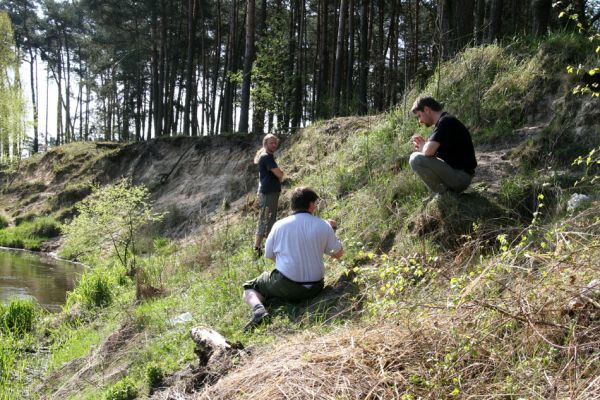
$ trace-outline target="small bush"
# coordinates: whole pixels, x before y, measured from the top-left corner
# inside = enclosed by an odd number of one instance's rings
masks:
[[[6,215],[2,214],[0,214],[0,229],[4,229],[4,228],[8,227],[10,222],[8,217]]]
[[[31,231],[32,235],[37,236],[48,238],[58,237],[61,233],[61,224],[52,218],[48,217],[44,217],[33,221]]]
[[[159,365],[155,364],[149,364],[146,368],[146,377],[149,387],[154,388],[158,387],[162,384],[164,377],[164,373],[162,369]]]
[[[126,377],[116,383],[108,389],[105,395],[105,400],[131,400],[137,398],[138,394],[138,390],[135,384],[131,378]]]
[[[111,274],[105,271],[95,270],[90,273],[85,273],[82,277],[78,285],[73,292],[69,293],[67,304],[69,307],[75,303],[80,303],[88,308],[105,307],[111,304],[113,300],[113,295],[111,279],[110,280]]]
[[[15,299],[7,306],[0,305],[0,331],[6,333],[11,333],[20,336],[33,330],[36,313],[36,308],[34,303],[30,300],[25,300]]]

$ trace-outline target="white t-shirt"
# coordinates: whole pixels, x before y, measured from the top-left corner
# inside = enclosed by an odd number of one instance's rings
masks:
[[[279,220],[273,226],[265,244],[265,257],[270,258],[275,257],[276,269],[288,278],[296,282],[315,282],[321,280],[324,276],[323,254],[334,254],[342,249],[342,244],[337,238],[329,223],[308,213],[301,212]]]

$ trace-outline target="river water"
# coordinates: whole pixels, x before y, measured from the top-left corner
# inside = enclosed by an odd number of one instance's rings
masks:
[[[15,298],[33,298],[43,307],[52,311],[60,310],[66,299],[66,292],[72,290],[84,269],[81,265],[53,259],[46,256],[34,253],[4,249],[0,249],[0,302],[8,303]]]

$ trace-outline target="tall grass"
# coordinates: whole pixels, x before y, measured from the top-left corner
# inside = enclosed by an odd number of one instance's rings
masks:
[[[12,334],[17,336],[21,336],[32,331],[36,316],[36,307],[33,301],[28,300],[14,299],[8,306],[0,304],[0,332],[7,334]]]
[[[121,270],[105,268],[100,261],[81,280],[79,285],[69,296],[66,308],[77,316],[83,310],[95,320],[62,315],[65,322],[50,335],[53,346],[52,370],[85,354],[120,326],[134,327],[145,338],[126,350],[130,367],[124,381],[104,381],[105,387],[92,389],[108,398],[128,398],[136,391],[141,397],[162,378],[196,359],[187,333],[193,324],[214,327],[232,341],[256,345],[309,328],[314,338],[339,324],[346,324],[362,310],[369,310],[374,318],[388,320],[390,326],[369,337],[369,332],[347,335],[347,345],[328,335],[331,352],[343,354],[333,360],[315,339],[309,355],[299,346],[297,360],[311,360],[310,367],[327,364],[314,374],[331,389],[342,371],[365,389],[365,397],[377,393],[405,393],[407,399],[420,397],[457,398],[464,393],[483,396],[495,393],[513,397],[534,395],[530,381],[541,388],[544,372],[550,368],[556,378],[569,360],[545,341],[575,349],[576,339],[594,343],[579,334],[564,335],[563,326],[594,328],[588,308],[585,312],[586,324],[575,325],[554,306],[553,289],[560,289],[560,301],[592,278],[596,263],[579,247],[573,247],[598,224],[575,230],[538,230],[516,219],[514,230],[522,231],[528,242],[518,249],[519,237],[513,246],[497,242],[493,236],[482,234],[483,221],[461,218],[483,195],[452,198],[447,209],[440,203],[423,208],[420,201],[427,190],[408,168],[409,138],[415,131],[425,132],[405,110],[397,109],[378,121],[372,118],[341,119],[334,121],[349,129],[331,129],[326,121],[305,130],[280,159],[280,165],[289,174],[290,186],[311,185],[323,198],[318,215],[337,219],[347,253],[342,263],[327,262],[326,283],[330,286],[349,271],[357,276],[353,285],[362,291],[348,302],[357,313],[330,315],[329,304],[343,302],[343,296],[355,296],[347,286],[332,294],[334,300],[317,304],[272,307],[273,323],[250,334],[242,332],[250,312],[242,300],[242,283],[273,267],[271,261],[253,259],[250,247],[255,224],[254,215],[240,211],[232,217],[224,213],[214,217],[214,224],[183,251],[155,241],[156,253],[139,262],[141,283],[164,288],[163,297],[134,301],[135,288]],[[446,103],[450,109],[481,133],[489,131],[499,135],[522,122],[519,106],[531,101],[528,93],[538,78],[534,59],[494,45],[468,50],[454,62],[443,65],[443,81],[431,80],[426,89]],[[461,246],[451,249],[433,245],[431,235],[416,236],[409,227],[415,214],[443,219],[449,210],[469,230],[457,233],[434,226],[431,230],[456,238]],[[527,179],[524,175],[503,183],[499,195],[505,208],[516,209]],[[573,259],[561,259],[561,263],[545,265],[556,253],[580,257],[582,268]],[[344,345],[360,354],[348,365]],[[595,373],[594,358],[586,356],[587,373]],[[334,398],[357,393],[353,386],[349,392],[327,392]],[[176,316],[190,312],[193,320],[179,323]],[[288,213],[287,199],[283,196],[280,217]],[[543,338],[538,335],[540,327],[547,329]],[[597,214],[588,214],[590,220],[599,220]],[[320,374],[330,366],[332,375]],[[291,378],[303,380],[302,372]],[[489,117],[502,120],[497,125]]]
[[[18,398],[23,382],[23,348],[29,340],[29,336],[34,328],[37,316],[37,308],[33,301],[16,299],[7,305],[0,304],[0,398]]]
[[[50,217],[41,217],[33,220],[24,222],[14,227],[9,227],[4,229],[0,229],[0,246],[33,250],[40,250],[42,243],[50,238],[58,236],[61,232],[60,223]]]

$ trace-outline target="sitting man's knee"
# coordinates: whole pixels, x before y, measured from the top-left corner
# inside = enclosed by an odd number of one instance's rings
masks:
[[[423,154],[424,153],[418,152],[413,152],[410,157],[409,160],[409,164],[413,170],[416,166],[422,165],[424,160],[428,157]]]

